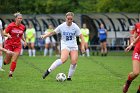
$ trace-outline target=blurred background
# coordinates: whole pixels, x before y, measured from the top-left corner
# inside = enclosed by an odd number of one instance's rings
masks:
[[[103,23],[108,32],[108,37],[107,42],[108,48],[110,51],[115,50],[124,50],[124,48],[131,42],[129,41],[130,35],[130,26],[132,26],[137,22],[139,22],[139,17],[140,7],[139,9],[140,4],[139,0],[87,0],[13,0],[0,0],[0,20],[2,20],[4,26],[14,20],[13,14],[18,11],[22,13],[23,15],[23,24],[27,27],[29,26],[29,22],[31,22],[36,31],[36,40],[35,45],[36,49],[38,49],[42,50],[44,47],[44,40],[40,40],[39,37],[42,34],[44,34],[44,32],[48,27],[49,24],[53,24],[54,27],[56,27],[60,24],[65,21],[65,13],[69,11],[71,11],[75,13],[75,17],[74,22],[76,22],[81,28],[83,23],[86,23],[88,28],[90,32],[89,36],[90,38],[89,44],[90,50],[98,50],[99,42],[98,37],[98,33],[99,23]],[[59,36],[54,36],[57,41],[58,44],[59,42]]]

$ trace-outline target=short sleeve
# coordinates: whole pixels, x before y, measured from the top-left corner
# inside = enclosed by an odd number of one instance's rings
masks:
[[[8,33],[11,31],[12,27],[13,26],[8,25],[5,30],[7,34]]]
[[[45,30],[44,34],[47,34],[47,30]]]
[[[61,25],[60,25],[56,28],[55,29],[54,31],[57,33],[61,33],[60,32]]]
[[[37,33],[36,32],[34,28],[33,29],[33,34]]]
[[[76,32],[76,36],[80,36],[81,32],[80,27],[79,29],[78,25],[75,24]]]
[[[2,26],[2,21],[0,19],[0,29],[4,28]]]
[[[89,35],[89,30],[88,28],[86,34]]]

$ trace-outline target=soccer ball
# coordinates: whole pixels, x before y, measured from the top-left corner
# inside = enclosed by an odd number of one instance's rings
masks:
[[[60,82],[62,82],[66,80],[66,75],[63,73],[58,73],[56,76],[56,80]]]

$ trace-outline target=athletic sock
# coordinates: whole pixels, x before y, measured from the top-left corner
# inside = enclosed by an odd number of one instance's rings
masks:
[[[52,56],[53,48],[50,48],[49,51],[49,56]]]
[[[89,49],[86,49],[86,53],[88,57],[90,56],[89,51]]]
[[[23,55],[23,49],[21,49],[20,54],[21,55]]]
[[[36,53],[35,49],[32,49],[32,53],[34,57],[36,54]]]
[[[14,71],[16,67],[16,62],[12,62],[10,67],[10,71],[14,72]]]
[[[32,55],[31,49],[28,50],[29,56],[33,56]]]
[[[3,60],[3,56],[0,56],[0,68],[2,68]]]
[[[60,60],[62,59],[56,59],[58,60],[54,61],[48,70],[50,73],[52,71],[57,67],[62,64],[64,63]]]
[[[48,52],[48,49],[45,48],[44,51],[44,56],[46,56]]]
[[[73,65],[72,63],[69,68],[68,77],[69,78],[71,78],[74,73],[77,66],[76,64]]]

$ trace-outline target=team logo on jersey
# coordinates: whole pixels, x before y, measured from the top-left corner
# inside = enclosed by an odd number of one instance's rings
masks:
[[[21,30],[12,30],[13,33],[18,33],[19,34],[24,32]]]

